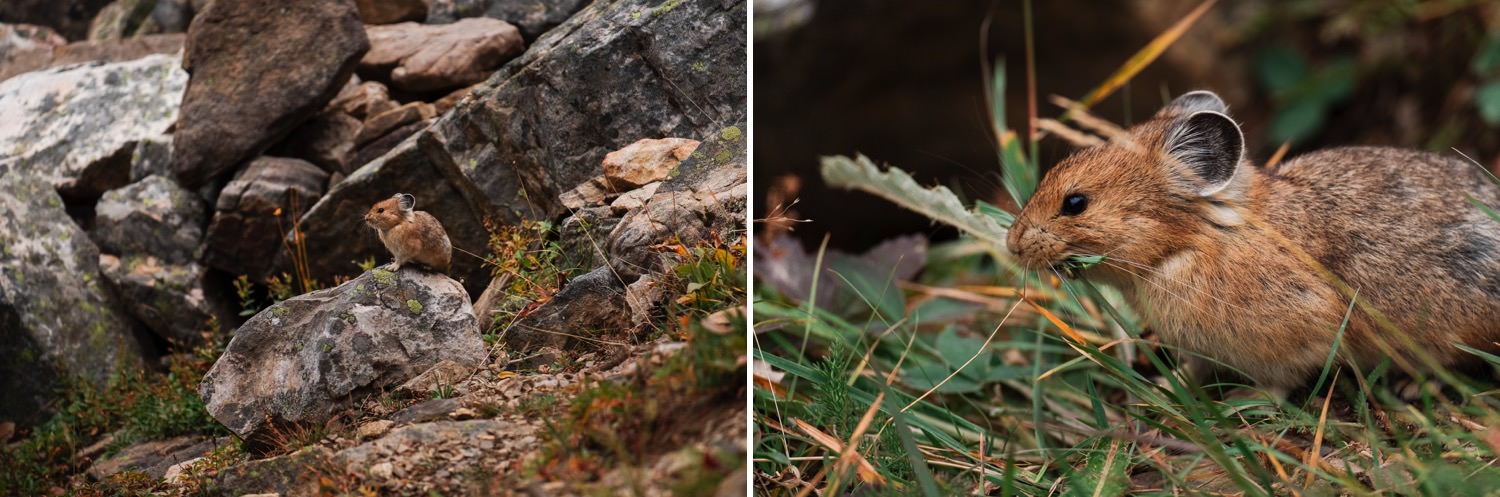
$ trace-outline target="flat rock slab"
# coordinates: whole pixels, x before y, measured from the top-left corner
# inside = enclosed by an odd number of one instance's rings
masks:
[[[163,136],[177,118],[177,106],[187,82],[187,74],[177,68],[179,58],[168,55],[152,55],[134,61],[114,63],[93,63],[62,67],[24,74],[0,83],[0,175],[18,174],[43,178],[67,197],[91,199],[129,182],[131,153],[138,141]]]
[[[562,23],[575,13],[591,2],[585,0],[433,0],[428,13],[427,24],[447,24],[466,17],[482,16],[503,20],[515,25],[519,28],[523,37],[529,42]]]
[[[510,24],[500,20],[485,18],[473,18],[446,25],[425,25],[410,22],[386,26],[371,26],[368,31],[371,48],[360,62],[361,74],[389,74],[389,81],[394,88],[412,92],[421,92],[456,89],[483,81],[504,63],[522,52],[524,43],[518,30]]]
[[[204,378],[199,390],[209,413],[246,441],[248,448],[257,452],[270,446],[274,430],[292,424],[310,423],[321,426],[337,411],[365,397],[405,382],[444,360],[476,367],[485,359],[485,348],[466,292],[455,280],[411,266],[394,273],[378,268],[334,288],[312,292],[279,303],[255,315],[238,329],[226,350]]]
[[[179,463],[203,456],[212,450],[229,442],[228,436],[217,440],[198,436],[181,436],[160,440],[156,440],[138,443],[125,448],[114,455],[91,466],[86,473],[95,480],[104,480],[110,476],[125,471],[139,471],[152,478],[158,479],[163,478],[169,467]]]
[[[105,286],[99,272],[99,250],[65,213],[61,199],[49,184],[37,179],[13,173],[0,175],[0,358],[0,390],[0,418],[28,423],[41,421],[45,408],[68,376],[76,376],[102,387],[113,374],[141,364],[141,349],[127,320]]]
[[[193,19],[185,52],[184,68],[193,75],[184,94],[175,139],[175,168],[183,185],[194,189],[234,169],[275,143],[328,103],[349,79],[358,60],[370,46],[353,0],[269,0],[212,2]]]

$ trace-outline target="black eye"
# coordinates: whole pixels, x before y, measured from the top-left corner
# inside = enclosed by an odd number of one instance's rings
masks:
[[[377,213],[384,213],[385,211],[385,209],[383,208],[379,208],[378,210],[377,208]]]
[[[1088,197],[1082,194],[1071,194],[1064,199],[1060,211],[1061,215],[1068,216],[1076,215],[1084,212],[1088,205]]]

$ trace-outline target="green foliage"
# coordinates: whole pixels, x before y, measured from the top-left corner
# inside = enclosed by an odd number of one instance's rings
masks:
[[[582,272],[582,265],[586,257],[576,260],[567,253],[558,238],[559,232],[550,221],[527,221],[514,225],[507,225],[492,229],[489,241],[487,263],[494,277],[506,283],[504,296],[496,308],[496,321],[501,324],[509,323],[538,302],[545,301],[558,290],[560,283]],[[483,323],[487,328],[495,323]]]
[[[1277,45],[1263,51],[1257,60],[1260,82],[1272,96],[1276,109],[1270,124],[1269,137],[1274,142],[1295,142],[1310,136],[1321,128],[1332,108],[1348,99],[1352,93],[1357,75],[1357,66],[1353,58],[1345,56],[1326,61],[1313,71],[1304,57],[1287,45]]]
[[[0,495],[44,495],[52,485],[65,486],[63,480],[87,468],[73,455],[108,434],[116,434],[111,450],[141,441],[191,434],[217,436],[229,433],[207,413],[197,391],[198,383],[222,349],[222,343],[196,349],[193,354],[170,355],[168,371],[162,374],[137,371],[122,372],[101,388],[82,380],[74,380],[62,389],[56,411],[52,418],[35,428],[19,443],[0,448],[0,484]],[[122,481],[129,488],[134,488],[130,481]]]

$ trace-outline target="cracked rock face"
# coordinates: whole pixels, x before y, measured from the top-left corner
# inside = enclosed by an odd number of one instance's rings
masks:
[[[267,447],[275,429],[296,423],[324,424],[336,411],[385,388],[392,388],[426,371],[444,359],[474,368],[486,358],[486,351],[466,291],[453,279],[412,266],[393,272],[377,268],[339,286],[295,297],[263,310],[240,327],[224,353],[204,378],[199,391],[211,416],[246,440],[248,449],[259,451]]]
[[[78,376],[100,387],[116,372],[141,364],[141,351],[126,318],[99,276],[99,250],[65,213],[61,199],[45,181],[14,174],[0,174],[0,358],[0,388],[6,392],[0,399],[0,418],[29,422],[40,422],[45,407],[68,376]]]
[[[177,119],[177,110],[188,76],[179,67],[179,57],[169,55],[154,55],[127,62],[78,64],[29,73],[0,82],[0,174],[41,177],[69,198],[93,198],[129,182],[131,156],[138,141],[161,137]]]

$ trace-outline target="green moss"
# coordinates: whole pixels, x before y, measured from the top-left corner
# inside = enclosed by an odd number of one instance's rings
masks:
[[[681,0],[668,0],[652,10],[652,16],[658,16],[663,15],[671,11],[681,4]]]
[[[739,140],[743,136],[743,132],[736,126],[731,126],[721,131],[720,136],[723,140],[735,141]]]
[[[734,154],[731,150],[726,149],[720,151],[714,156],[713,163],[716,165],[718,165],[726,163],[732,159]]]
[[[409,310],[414,314],[419,314],[422,312],[423,308],[422,304],[416,300],[408,299],[406,303]]]
[[[351,313],[346,312],[340,314],[339,318],[351,326],[357,324],[357,318]]]
[[[707,66],[706,62],[702,61],[698,61],[693,63],[691,67],[693,71],[702,73],[707,71]]]
[[[273,316],[279,317],[283,317],[288,316],[290,312],[289,308],[282,306],[277,306],[270,309]]]
[[[372,270],[372,275],[378,285],[392,285],[395,281],[395,273],[391,271],[381,268]]]

